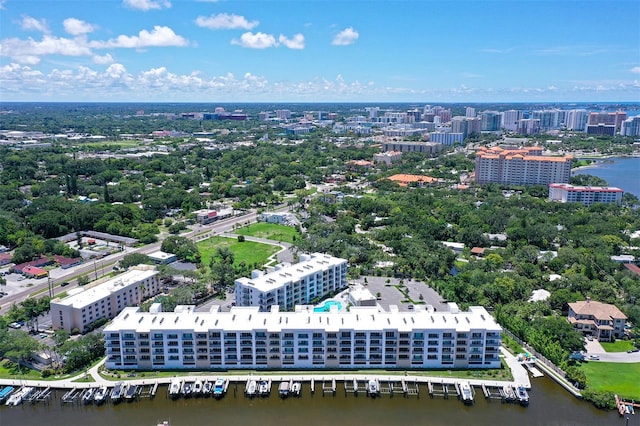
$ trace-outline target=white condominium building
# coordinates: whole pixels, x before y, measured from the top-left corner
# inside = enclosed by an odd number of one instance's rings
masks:
[[[69,291],[70,295],[62,299],[53,299],[50,304],[50,311],[53,329],[63,329],[70,332],[75,329],[83,332],[88,325],[102,318],[109,319],[113,318],[126,307],[138,305],[141,301],[160,292],[160,283],[158,279],[158,271],[152,265],[138,265],[123,274],[90,288],[80,288]]]
[[[350,311],[338,311],[336,306],[329,312],[315,312],[311,306],[296,306],[295,312],[279,312],[276,305],[268,312],[262,312],[256,307],[234,307],[228,312],[220,312],[216,305],[207,312],[196,312],[194,306],[177,306],[174,312],[161,312],[160,304],[154,304],[149,312],[142,312],[137,308],[127,308],[104,329],[107,355],[106,367],[110,369],[198,369],[297,369],[316,368],[325,369],[379,368],[499,368],[501,364],[499,357],[502,329],[483,307],[470,307],[468,312],[460,312],[455,304],[450,304],[450,312],[435,312],[431,306],[416,306],[415,311],[401,312],[393,305],[388,312],[375,307],[351,307]]]
[[[553,183],[549,185],[549,200],[561,202],[578,202],[589,206],[594,203],[610,203],[621,204],[624,191],[616,187],[592,187],[578,186],[562,183]]]
[[[285,310],[292,310],[295,305],[308,304],[313,300],[341,290],[347,287],[347,260],[320,253],[300,255],[300,263],[277,265],[272,271],[265,274],[260,271],[254,271],[251,278],[243,277],[235,281],[235,301],[237,306],[257,306],[262,311],[270,310],[272,305],[277,305]]]
[[[478,184],[495,183],[518,185],[548,185],[552,183],[565,183],[569,182],[571,170],[572,156],[556,157],[542,156],[542,149],[538,147],[531,147],[519,149],[505,149],[498,147],[487,148],[483,147],[476,153],[475,166],[475,179]]]

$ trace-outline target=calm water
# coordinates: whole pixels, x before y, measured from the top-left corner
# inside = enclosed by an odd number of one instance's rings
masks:
[[[24,405],[17,407],[0,407],[0,425],[5,426],[53,425],[128,426],[155,426],[160,420],[169,420],[172,426],[197,425],[250,425],[254,426],[289,425],[372,425],[515,425],[519,426],[534,425],[614,425],[625,426],[625,419],[618,416],[617,412],[607,412],[595,409],[589,404],[573,397],[547,378],[534,379],[529,407],[502,403],[498,400],[486,401],[481,391],[477,392],[474,406],[466,406],[456,399],[429,398],[425,385],[421,390],[421,398],[383,395],[374,399],[368,398],[361,392],[359,396],[345,395],[342,383],[338,383],[337,396],[324,396],[316,386],[316,394],[311,396],[309,385],[303,386],[302,397],[282,400],[277,396],[277,382],[273,384],[271,397],[248,399],[243,396],[243,385],[238,385],[237,396],[234,396],[234,384],[230,385],[227,397],[218,401],[212,398],[195,398],[172,401],[166,397],[166,387],[160,389],[154,400],[143,399],[136,402],[113,405],[106,403],[102,407],[61,404],[62,391],[56,394],[49,404]],[[629,426],[640,426],[640,413],[629,418]]]
[[[613,158],[605,160],[599,160],[595,165],[583,168],[575,172],[575,174],[590,174],[601,178],[607,181],[609,185],[621,188],[625,191],[633,194],[640,198],[640,158]]]

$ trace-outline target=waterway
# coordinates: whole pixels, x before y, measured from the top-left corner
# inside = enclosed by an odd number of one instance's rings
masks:
[[[599,177],[607,181],[609,185],[617,187],[640,198],[640,157],[615,157],[596,161],[596,163],[590,166],[581,168],[574,173],[574,175],[581,174],[588,174]]]
[[[166,387],[160,388],[154,400],[142,399],[135,402],[113,405],[109,403],[99,406],[60,403],[63,392],[57,391],[49,403],[28,404],[16,407],[0,406],[0,425],[7,426],[81,425],[86,426],[155,426],[159,421],[168,420],[172,426],[197,425],[305,426],[376,425],[489,425],[493,426],[512,425],[520,426],[535,425],[553,426],[557,425],[640,426],[640,413],[630,416],[628,423],[615,412],[598,410],[590,404],[575,398],[547,377],[533,380],[529,407],[504,403],[499,400],[485,400],[481,390],[477,389],[474,406],[466,406],[454,396],[446,400],[440,397],[430,399],[426,385],[422,386],[420,396],[384,395],[377,398],[369,398],[362,392],[357,396],[345,394],[343,384],[339,381],[336,394],[323,396],[317,386],[315,395],[311,395],[309,384],[304,384],[301,398],[280,399],[277,394],[277,383],[273,383],[271,397],[248,399],[243,396],[244,384],[230,385],[228,394],[221,400],[210,398],[197,398],[170,400],[166,395]]]

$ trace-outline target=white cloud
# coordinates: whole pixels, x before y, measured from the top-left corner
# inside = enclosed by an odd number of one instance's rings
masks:
[[[30,16],[25,16],[22,17],[21,28],[24,30],[32,30],[39,31],[44,33],[48,33],[49,31],[47,24],[45,19],[41,19],[39,20]]]
[[[99,55],[94,55],[92,59],[94,63],[99,64],[112,64],[114,61],[113,56],[112,58],[111,54],[107,53],[107,54],[101,56]]]
[[[343,46],[353,44],[359,37],[359,33],[352,27],[348,27],[337,34],[334,38],[332,42],[333,45]]]
[[[24,40],[13,38],[0,40],[0,55],[10,57],[18,63],[22,63],[33,64],[39,62],[33,58],[46,55],[81,56],[92,55],[91,49],[87,45],[85,40],[77,39],[60,38],[48,35],[43,35],[42,41],[37,41],[30,38]]]
[[[636,66],[636,67],[631,68],[630,72],[636,74],[640,74],[640,66]]]
[[[243,16],[233,14],[221,13],[219,14],[215,14],[208,17],[202,16],[198,16],[195,22],[200,27],[208,28],[213,30],[222,29],[241,29],[250,30],[259,25],[259,21],[249,21]]]
[[[133,48],[156,47],[179,46],[186,46],[189,44],[188,40],[176,34],[171,28],[164,26],[154,26],[153,31],[141,30],[137,36],[119,35],[117,38],[106,41],[92,41],[89,46],[96,48]]]
[[[67,33],[75,36],[90,33],[94,31],[94,26],[84,21],[74,18],[68,18],[63,21],[64,28]]]
[[[171,8],[171,2],[167,0],[123,0],[123,5],[129,8],[143,11],[147,11],[155,9]]]
[[[246,32],[240,36],[240,40],[233,39],[230,44],[239,45],[246,48],[259,49],[264,49],[274,47],[276,47],[278,44],[274,36],[270,34],[266,34],[261,32],[255,33],[250,32]]]
[[[278,41],[282,44],[288,48],[293,49],[299,50],[304,49],[305,45],[305,40],[304,35],[300,34],[296,34],[290,39],[285,36],[281,34],[279,37]]]

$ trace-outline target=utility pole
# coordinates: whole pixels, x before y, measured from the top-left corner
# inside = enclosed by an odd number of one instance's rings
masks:
[[[53,298],[54,294],[53,287],[53,282],[50,276],[48,276],[47,279],[48,283],[48,287],[49,297],[52,298]]]

